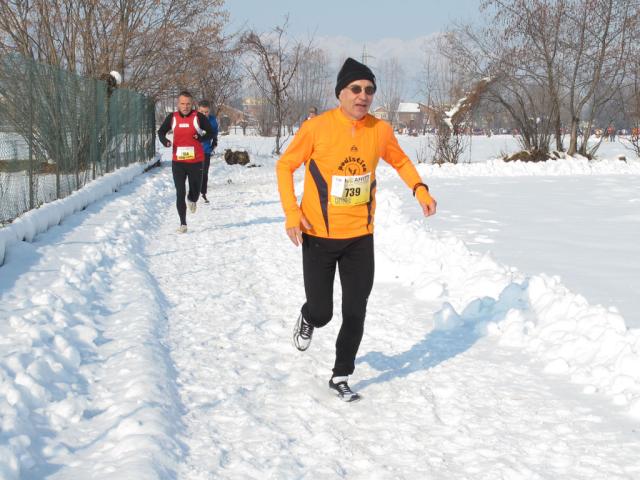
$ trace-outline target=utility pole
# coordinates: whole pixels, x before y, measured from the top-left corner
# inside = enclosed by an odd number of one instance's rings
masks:
[[[364,46],[363,44],[363,49],[362,53],[361,62],[366,65],[369,66],[369,59],[371,59],[375,58],[375,57],[367,53],[366,47],[366,43]]]

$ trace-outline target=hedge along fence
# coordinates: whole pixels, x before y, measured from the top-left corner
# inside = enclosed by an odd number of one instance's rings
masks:
[[[93,180],[120,167],[149,160],[155,153],[154,131],[155,127],[154,102],[144,95],[124,89],[113,89],[104,81],[80,76],[53,66],[39,64],[18,55],[0,57],[0,226],[10,222],[20,215],[53,200],[64,198]]]

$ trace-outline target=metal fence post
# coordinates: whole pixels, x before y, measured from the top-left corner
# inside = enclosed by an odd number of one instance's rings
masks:
[[[28,103],[29,115],[29,148],[29,163],[28,161],[29,169],[29,209],[35,209],[34,194],[34,176],[33,153],[33,143],[34,135],[33,128],[34,122],[33,116],[34,106],[33,89],[34,85],[33,70],[33,65],[26,64],[29,69],[29,99]]]

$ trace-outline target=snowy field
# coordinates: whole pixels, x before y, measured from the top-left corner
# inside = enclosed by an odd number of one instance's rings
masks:
[[[410,192],[387,166],[380,166],[376,224],[376,282],[370,299],[365,335],[351,383],[365,398],[354,405],[338,401],[327,388],[340,314],[325,328],[316,331],[310,350],[300,354],[291,344],[291,330],[303,298],[300,251],[286,239],[268,138],[221,136],[220,147],[247,148],[259,168],[228,167],[218,157],[212,165],[209,204],[188,215],[189,234],[178,235],[170,162],[141,175],[142,165],[118,170],[65,199],[31,212],[0,232],[0,378],[0,478],[199,479],[293,478],[470,479],[640,479],[640,334],[635,285],[639,274],[640,161],[617,162],[614,143],[602,161],[589,163],[577,160],[525,166],[485,160],[509,138],[494,137],[477,148],[478,161],[449,168],[419,167],[439,203],[438,216],[424,220]],[[403,137],[401,143],[410,156],[418,138]]]

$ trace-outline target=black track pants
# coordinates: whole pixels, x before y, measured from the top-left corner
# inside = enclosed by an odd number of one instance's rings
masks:
[[[172,170],[174,183],[176,190],[176,206],[180,219],[181,225],[186,225],[186,207],[185,194],[189,201],[195,202],[199,199],[200,188],[202,176],[203,162],[193,163],[172,161]],[[189,188],[188,196],[186,193],[185,180],[188,180]]]
[[[325,325],[331,320],[333,313],[333,288],[336,266],[338,266],[342,291],[342,311],[343,319],[336,343],[336,356],[333,372],[334,376],[343,376],[352,374],[355,367],[355,359],[363,334],[367,301],[373,285],[374,271],[374,253],[373,234],[351,239],[326,239],[303,234],[302,250],[304,282],[307,302],[301,307],[304,318],[312,325],[319,328]]]
[[[205,195],[207,194],[208,180],[208,175],[210,167],[211,154],[209,154],[205,153],[204,165],[203,168],[201,188],[200,192]]]

